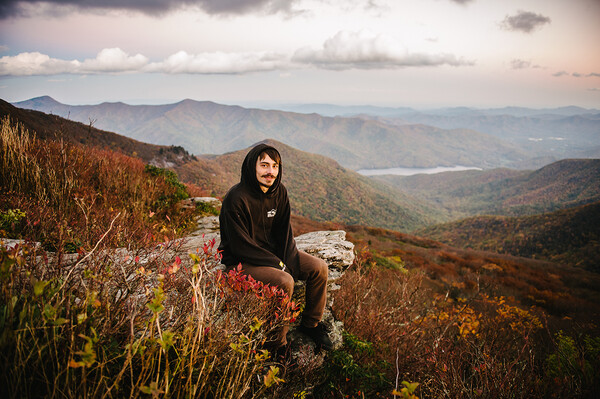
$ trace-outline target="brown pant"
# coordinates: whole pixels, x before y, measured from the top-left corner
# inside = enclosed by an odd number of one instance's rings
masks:
[[[328,270],[328,267],[324,260],[311,255],[303,251],[299,251],[299,280],[306,280],[305,307],[302,316],[301,324],[307,327],[315,327],[322,318],[326,302]],[[242,264],[242,271],[257,280],[284,290],[291,298],[294,287],[294,279],[287,271],[283,271],[272,267],[256,266],[246,264]],[[284,346],[287,342],[286,337],[289,327],[286,325],[278,335],[272,344],[275,347]]]

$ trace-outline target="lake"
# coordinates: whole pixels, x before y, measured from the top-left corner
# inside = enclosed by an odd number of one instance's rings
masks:
[[[363,169],[356,171],[360,174],[365,176],[388,175],[396,175],[409,176],[417,174],[434,174],[443,172],[454,171],[477,170],[483,170],[480,168],[475,167],[457,166],[452,167],[445,167],[423,168],[404,168],[400,167],[396,168],[378,169]]]

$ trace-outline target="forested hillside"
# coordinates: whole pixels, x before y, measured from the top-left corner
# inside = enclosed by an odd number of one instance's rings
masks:
[[[573,159],[558,161],[535,171],[520,171],[508,169],[497,169],[486,171],[447,172],[433,175],[395,176],[382,176],[375,178],[390,184],[405,193],[445,209],[454,219],[469,216],[482,214],[505,215],[531,215],[585,204],[600,200],[600,159]]]
[[[274,141],[267,141],[281,151],[283,162],[283,181],[289,192],[293,213],[318,221],[372,225],[405,231],[409,231],[419,227],[446,220],[444,214],[433,207],[422,206],[419,201],[340,166],[337,162],[322,156],[304,152]],[[247,150],[243,150],[218,156],[203,157],[176,168],[177,172],[183,180],[194,184],[206,190],[208,194],[223,196],[229,187],[239,182],[241,165]]]
[[[473,217],[450,223],[430,227],[417,232],[417,234],[460,248],[470,248],[532,258],[543,259],[578,267],[600,273],[600,201],[587,205],[538,215],[518,217],[488,216]]]
[[[167,166],[184,163],[194,158],[181,147],[150,144],[132,139],[115,133],[101,130],[95,127],[95,120],[89,120],[84,123],[77,122],[57,116],[33,110],[27,110],[15,107],[7,102],[0,99],[0,118],[7,116],[14,122],[20,123],[33,134],[40,139],[46,139],[63,140],[70,143],[74,143],[114,150],[131,156],[138,157],[145,161]]]

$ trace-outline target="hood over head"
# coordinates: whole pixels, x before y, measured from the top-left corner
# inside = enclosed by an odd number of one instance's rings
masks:
[[[261,143],[252,148],[245,157],[241,170],[241,183],[248,187],[254,192],[258,194],[262,194],[271,195],[277,191],[280,185],[282,174],[281,156],[277,149],[267,144]],[[275,180],[266,193],[263,192],[256,177],[256,165],[259,155],[266,150],[270,150],[279,155],[280,162],[279,163],[279,171]]]

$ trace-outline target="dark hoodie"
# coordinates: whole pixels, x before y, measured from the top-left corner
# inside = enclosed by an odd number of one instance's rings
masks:
[[[241,181],[230,189],[224,198],[220,216],[221,243],[218,250],[222,250],[222,263],[228,266],[234,266],[241,263],[257,266],[273,267],[281,269],[284,263],[287,271],[295,277],[298,266],[298,252],[293,236],[290,220],[290,206],[286,188],[281,184],[282,170],[282,164],[279,165],[279,172],[274,182],[267,192],[263,192],[256,177],[256,164],[259,156],[264,150],[269,148],[278,151],[267,144],[257,144],[246,156],[241,169]]]

